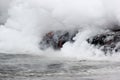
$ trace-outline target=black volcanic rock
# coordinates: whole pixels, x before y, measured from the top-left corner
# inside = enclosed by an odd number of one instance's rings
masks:
[[[43,50],[48,48],[51,47],[56,50],[60,50],[58,49],[62,48],[63,44],[69,41],[72,42],[74,42],[73,37],[76,35],[77,31],[72,31],[74,32],[68,31],[53,31],[46,33],[43,37],[43,38],[40,43],[40,49],[42,49]]]
[[[111,30],[111,31],[104,33],[100,34],[96,34],[98,35],[92,37],[88,39],[87,40],[88,43],[95,46],[100,49],[106,54],[108,53],[112,54],[114,52],[118,52],[120,49],[118,45],[120,41],[120,31],[118,30]]]

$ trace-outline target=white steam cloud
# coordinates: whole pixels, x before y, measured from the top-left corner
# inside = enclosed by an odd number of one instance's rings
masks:
[[[4,24],[5,22],[8,17],[8,10],[10,6],[10,2],[13,0],[0,0],[0,24]]]
[[[39,50],[39,46],[38,44],[40,40],[43,35],[44,34],[52,30],[61,30],[78,29],[83,29],[82,33],[81,30],[80,31],[75,38],[76,42],[74,44],[66,43],[62,49],[61,52],[67,54],[68,52],[69,55],[69,51],[70,49],[74,56],[74,51],[78,51],[75,53],[80,55],[83,54],[83,50],[85,52],[89,45],[85,43],[85,39],[90,36],[97,32],[107,28],[113,28],[113,25],[120,25],[120,1],[118,0],[0,0],[0,15],[0,23],[4,23],[4,25],[1,25],[0,30],[0,52],[7,52],[22,53],[20,52],[28,53],[32,52],[37,53],[43,53]],[[89,49],[87,52],[92,53]]]

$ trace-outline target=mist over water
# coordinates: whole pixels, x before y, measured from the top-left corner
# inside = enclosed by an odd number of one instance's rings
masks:
[[[1,23],[0,30],[0,52],[7,53],[15,53],[20,54],[24,53],[29,54],[43,54],[47,55],[51,54],[57,56],[62,56],[73,57],[83,59],[81,58],[86,58],[101,57],[105,57],[103,52],[95,48],[86,42],[86,39],[98,33],[100,33],[110,28],[115,28],[112,26],[120,24],[120,8],[119,10],[120,5],[120,1],[118,0],[73,0],[23,0],[0,0],[0,23]],[[72,30],[74,29],[78,29],[80,33],[76,34],[76,35],[74,39],[76,41],[73,43],[67,42],[60,51],[56,51],[49,49],[45,51],[40,50],[39,47],[39,43],[42,38],[44,34],[50,31],[65,30]],[[111,57],[115,57],[119,54],[115,54]],[[1,4],[3,4],[5,5],[1,5]],[[110,57],[109,55],[108,58]]]

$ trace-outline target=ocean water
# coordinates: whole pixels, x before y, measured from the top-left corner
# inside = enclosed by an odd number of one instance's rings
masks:
[[[118,61],[105,61],[81,60],[77,60],[70,58],[71,59],[61,58],[53,58],[42,56],[37,56],[22,54],[0,54],[0,79],[3,80],[62,80],[98,80],[119,80],[120,70],[120,62]]]

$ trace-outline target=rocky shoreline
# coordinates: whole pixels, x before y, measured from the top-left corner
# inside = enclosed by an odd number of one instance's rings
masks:
[[[119,52],[120,50],[120,30],[116,31],[112,31],[111,29],[111,31],[99,34],[96,35],[88,39],[87,40],[88,43],[95,46],[96,47],[101,50],[105,53],[105,55],[108,53],[113,54],[115,52]]]
[[[107,53],[112,54],[115,52],[119,52],[120,50],[120,29],[112,29],[114,30],[109,30],[109,31],[98,34],[95,34],[97,35],[91,37],[86,40],[90,45],[93,45],[97,48],[104,52],[106,56]],[[53,31],[46,33],[43,37],[43,38],[40,43],[40,49],[44,50],[50,47],[56,50],[60,50],[64,44],[65,43],[69,41],[69,42],[73,43],[74,41],[73,39],[78,32],[78,31],[71,32],[69,31]]]
[[[43,37],[43,38],[40,43],[40,49],[44,50],[50,47],[56,50],[59,50],[61,48],[63,47],[61,46],[65,45],[63,44],[69,41],[70,42],[74,42],[73,37],[75,37],[75,35],[79,32],[77,31],[53,31],[46,33]]]

